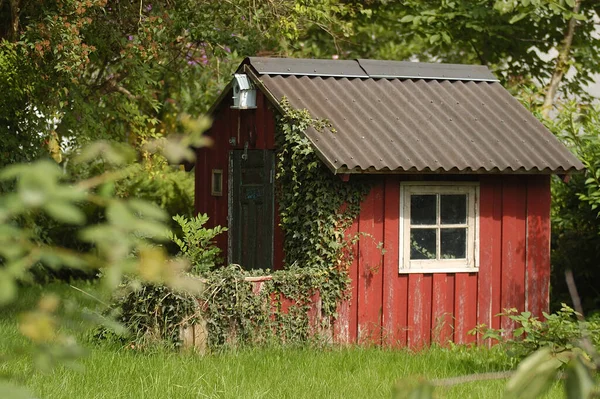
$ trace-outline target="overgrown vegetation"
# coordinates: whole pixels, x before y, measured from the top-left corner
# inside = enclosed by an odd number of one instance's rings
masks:
[[[500,315],[506,317],[517,324],[512,333],[501,330],[497,330],[484,327],[472,331],[472,333],[482,333],[483,339],[489,339],[505,347],[509,355],[519,361],[530,355],[541,348],[549,348],[553,354],[573,350],[587,334],[596,350],[600,349],[600,321],[596,318],[584,321],[580,320],[582,315],[563,303],[560,310],[551,314],[543,313],[543,321],[529,312],[519,312],[515,309],[509,309]],[[592,356],[593,352],[587,355]]]
[[[278,117],[276,138],[278,143],[276,183],[280,211],[280,224],[285,236],[284,242],[285,262],[289,267],[316,268],[329,275],[321,289],[321,294],[325,315],[333,316],[349,282],[347,270],[353,258],[349,247],[359,236],[347,237],[346,232],[360,212],[360,205],[370,188],[369,184],[358,178],[346,183],[330,172],[318,158],[310,142],[304,133],[308,127],[312,127],[325,134],[330,134],[322,130],[329,125],[327,121],[313,119],[307,110],[296,110],[291,108],[285,97],[280,103],[284,113]]]
[[[41,264],[54,269],[75,268],[84,271],[103,270],[98,288],[105,292],[112,292],[125,275],[133,276],[141,282],[160,284],[194,293],[202,287],[181,273],[186,266],[184,259],[171,259],[164,248],[156,244],[167,241],[167,214],[156,204],[136,198],[119,198],[114,195],[114,183],[128,176],[138,167],[133,163],[132,150],[127,146],[98,142],[79,151],[75,160],[83,164],[95,164],[100,160],[110,166],[80,180],[50,160],[41,160],[28,164],[15,164],[0,170],[0,181],[10,182],[14,189],[6,193],[0,192],[0,306],[4,307],[20,300],[21,283],[28,281],[32,270]],[[64,307],[76,308],[76,304],[51,294],[41,298],[35,307],[22,314],[18,329],[36,346],[35,357],[37,363],[53,364],[55,360],[70,359],[80,353],[78,344],[62,327],[71,321],[58,311]],[[72,248],[40,237],[35,221],[45,217],[60,225],[67,225],[84,246]],[[171,146],[179,154],[186,154],[190,145],[203,146],[205,141],[202,135],[208,124],[207,119],[191,120],[187,122],[187,134],[174,141],[162,141],[162,146]],[[77,315],[94,323],[110,322],[94,314],[84,312]],[[94,207],[101,216],[94,220],[87,220],[87,207]]]
[[[134,289],[127,285],[123,285],[123,292],[118,293],[114,302],[118,307],[111,312],[117,315],[116,320],[129,330],[127,334],[115,335],[112,329],[105,327],[100,329],[96,337],[111,340],[116,339],[120,342],[138,348],[146,348],[163,346],[168,347],[181,345],[181,330],[198,322],[201,316],[197,296],[182,290],[175,290],[161,284],[144,284]]]
[[[344,182],[325,168],[316,155],[304,132],[310,125],[320,130],[326,126],[326,122],[312,119],[307,111],[292,110],[285,99],[282,103],[284,113],[277,122],[278,158],[276,181],[282,228],[285,234],[284,244],[286,269],[279,271],[261,270],[245,271],[236,265],[217,269],[219,249],[214,246],[213,238],[226,229],[219,227],[211,229],[203,227],[208,218],[204,215],[189,219],[178,216],[173,218],[181,226],[182,238],[172,233],[170,237],[191,264],[191,273],[202,278],[206,285],[198,306],[162,287],[146,287],[119,299],[115,306],[121,310],[120,320],[133,331],[136,340],[145,340],[148,334],[165,338],[172,343],[179,344],[180,337],[176,333],[183,320],[193,324],[199,312],[207,323],[210,346],[214,348],[225,346],[253,345],[277,342],[297,344],[324,338],[337,315],[338,305],[347,293],[349,281],[347,270],[352,260],[351,246],[359,236],[347,236],[346,231],[360,212],[360,205],[370,186],[360,181]],[[316,294],[320,300],[319,317],[309,314]],[[261,276],[268,276],[263,282],[252,281]]]

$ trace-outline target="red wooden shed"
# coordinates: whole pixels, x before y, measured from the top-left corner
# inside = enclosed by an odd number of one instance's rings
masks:
[[[278,225],[278,209],[273,187],[275,140],[275,118],[284,96],[295,109],[307,109],[313,117],[328,119],[335,131],[318,132],[311,127],[305,132],[323,163],[346,182],[355,174],[368,174],[373,185],[351,230],[370,234],[375,240],[360,240],[355,247],[355,259],[350,269],[352,297],[341,306],[334,333],[339,342],[378,342],[386,344],[416,347],[435,341],[465,343],[477,340],[466,333],[478,324],[510,329],[510,320],[493,317],[507,307],[530,311],[537,316],[548,309],[550,262],[550,177],[583,169],[583,165],[532,115],[504,89],[486,67],[478,66],[367,60],[323,60],[258,58],[246,58],[212,109],[214,123],[208,134],[214,139],[214,147],[198,150],[196,174],[196,211],[209,214],[212,224],[230,227],[217,243],[227,255],[228,262],[252,268],[283,268],[283,235]],[[384,254],[373,242],[383,242]]]

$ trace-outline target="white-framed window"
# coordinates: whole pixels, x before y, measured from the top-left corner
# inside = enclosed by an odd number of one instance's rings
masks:
[[[399,273],[422,272],[478,272],[479,261],[478,257],[479,229],[479,184],[475,182],[402,182],[400,189],[400,258]]]

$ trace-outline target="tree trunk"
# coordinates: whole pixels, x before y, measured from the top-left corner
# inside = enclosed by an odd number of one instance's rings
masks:
[[[572,16],[569,21],[568,28],[563,40],[563,43],[558,55],[554,72],[549,84],[548,84],[544,101],[541,113],[547,119],[554,103],[554,99],[556,95],[561,82],[565,73],[568,69],[568,59],[570,52],[577,20]],[[581,0],[576,0],[573,9],[573,13],[577,15],[580,11],[581,5]]]
[[[20,0],[9,0],[11,15],[11,28],[10,39],[14,41],[18,40],[19,34],[19,30],[20,8]]]

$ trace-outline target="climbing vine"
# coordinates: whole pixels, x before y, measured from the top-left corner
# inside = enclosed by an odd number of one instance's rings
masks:
[[[314,268],[294,268],[271,272],[263,270],[245,271],[235,264],[212,271],[207,280],[206,288],[200,302],[207,325],[210,348],[245,345],[260,345],[273,343],[302,344],[317,339],[326,332],[328,318],[321,319],[315,314],[309,316],[315,295],[321,291],[329,275]]]
[[[277,172],[276,177],[280,216],[280,224],[284,234],[285,265],[314,268],[328,274],[320,289],[324,315],[333,316],[349,282],[347,270],[352,260],[352,252],[348,248],[358,237],[348,237],[346,232],[360,212],[360,205],[370,188],[369,184],[356,175],[351,182],[345,182],[331,172],[318,157],[305,133],[310,126],[325,134],[325,128],[336,133],[327,120],[313,119],[307,110],[297,110],[292,108],[287,99],[283,98],[281,105],[283,112],[277,119],[276,136],[278,150],[277,157]]]
[[[323,129],[333,130],[327,121],[313,119],[306,110],[294,110],[284,98],[281,103],[284,112],[277,118],[276,139],[278,144],[276,186],[280,217],[280,224],[284,234],[285,270],[276,271],[262,270],[245,271],[238,264],[214,269],[199,268],[197,264],[203,251],[209,251],[212,244],[200,249],[194,258],[184,251],[192,266],[192,271],[200,274],[205,286],[197,302],[190,302],[188,297],[172,295],[161,288],[151,287],[128,297],[129,304],[121,305],[125,325],[144,332],[144,338],[149,332],[178,344],[181,338],[177,333],[179,327],[197,323],[201,317],[206,323],[209,348],[245,345],[259,345],[271,343],[302,344],[329,337],[331,323],[336,318],[338,305],[348,292],[349,278],[348,269],[353,259],[352,246],[361,234],[348,235],[347,231],[360,212],[360,205],[371,186],[359,176],[345,182],[328,170],[318,157],[304,132],[311,126],[327,135]],[[139,312],[143,314],[150,312],[151,317],[140,317]],[[198,231],[202,236],[210,232]],[[203,230],[201,224],[196,227]]]

